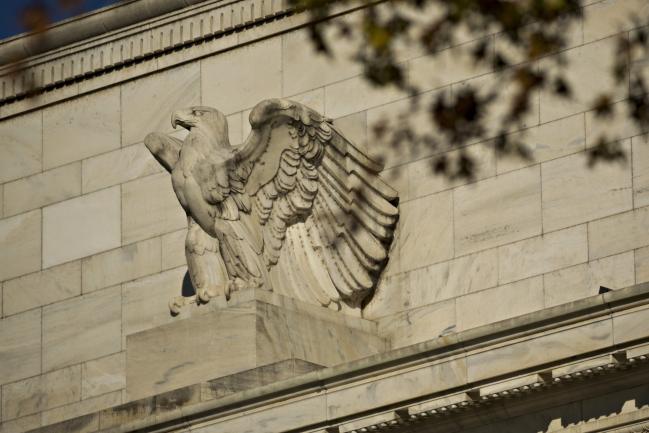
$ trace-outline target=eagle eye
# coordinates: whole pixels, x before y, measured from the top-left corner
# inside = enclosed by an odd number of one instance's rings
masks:
[[[203,115],[203,111],[198,110],[194,110],[192,114],[196,116],[200,116],[199,117]]]

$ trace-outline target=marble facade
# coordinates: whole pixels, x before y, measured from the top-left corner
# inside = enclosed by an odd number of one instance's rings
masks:
[[[647,12],[645,0],[601,0],[584,2],[583,16],[565,54],[575,65],[574,75],[587,77],[577,90],[578,102],[566,104],[541,94],[520,135],[534,153],[533,161],[498,158],[490,142],[470,144],[480,163],[475,182],[449,182],[428,172],[430,154],[399,153],[371,146],[371,126],[385,114],[396,113],[410,101],[398,91],[379,92],[363,83],[358,66],[343,55],[333,60],[313,54],[305,29],[306,14],[289,11],[282,0],[240,0],[228,4],[215,0],[192,0],[126,29],[119,29],[29,58],[22,66],[35,75],[39,97],[24,98],[25,89],[5,65],[0,67],[0,319],[0,433],[168,431],[181,432],[308,431],[317,432],[410,431],[517,432],[642,432],[649,424],[648,356],[649,208],[649,137],[620,117],[601,124],[585,104],[590,93],[605,80],[609,65],[597,54],[613,47],[629,12]],[[181,295],[187,268],[184,252],[186,221],[167,176],[142,143],[152,130],[171,132],[169,112],[192,105],[212,105],[227,114],[232,144],[238,144],[251,132],[247,116],[259,100],[276,97],[296,100],[334,119],[334,125],[370,155],[385,157],[384,180],[398,191],[400,219],[389,261],[371,301],[358,313],[325,309],[263,291],[239,292],[229,302],[216,298],[201,308],[193,305],[174,318],[168,313],[168,299]],[[437,59],[406,51],[399,57],[430,92],[453,92],[466,83],[499,79],[493,68],[473,69],[453,45]],[[604,128],[618,137],[629,152],[628,164],[585,168],[585,151]],[[632,59],[632,68],[646,68],[646,59]],[[355,12],[339,9],[342,18],[356,19]],[[0,59],[11,46],[0,40]],[[489,43],[500,44],[498,35],[486,35]],[[600,285],[612,290],[600,295]],[[230,314],[238,319],[221,323]]]

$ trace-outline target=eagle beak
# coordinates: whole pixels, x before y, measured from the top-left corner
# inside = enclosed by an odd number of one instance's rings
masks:
[[[189,130],[193,124],[191,120],[191,116],[187,114],[185,110],[180,110],[173,113],[171,119],[172,128],[176,129],[178,125],[184,128]]]

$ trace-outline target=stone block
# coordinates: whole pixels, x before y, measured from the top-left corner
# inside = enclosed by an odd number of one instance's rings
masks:
[[[99,417],[95,414],[91,414],[89,415],[80,417],[54,424],[50,424],[34,431],[31,433],[93,433],[97,431],[99,427]],[[41,415],[44,419],[48,412],[46,412]],[[57,412],[61,409],[57,408],[52,410]],[[39,419],[42,417],[38,415]]]
[[[580,326],[561,330],[534,338],[486,350],[469,353],[467,357],[467,371],[468,381],[471,382],[493,377],[510,372],[514,364],[518,370],[522,370],[554,361],[598,350],[610,346],[613,342],[613,331],[611,319],[605,319]]]
[[[6,184],[4,188],[4,206],[6,216],[13,215],[74,197],[81,193],[81,164],[77,162],[24,178]]]
[[[634,207],[638,208],[640,207],[649,206],[649,134],[632,138],[633,189]]]
[[[259,102],[268,98],[277,98],[282,96],[282,45],[281,38],[275,37],[230,51],[209,57],[201,61],[201,87],[203,104],[214,107],[226,114],[231,114],[254,107]],[[232,69],[233,64],[238,66]]]
[[[39,270],[41,266],[41,259],[40,255],[41,247],[41,210],[35,210],[30,212],[1,220],[0,221],[0,243],[3,247],[0,250],[0,281],[5,280]]]
[[[407,271],[447,260],[453,257],[453,235],[452,231],[453,221],[452,196],[451,192],[444,192],[404,203],[400,210],[401,225],[400,246],[400,257],[401,271]],[[426,221],[426,225],[422,227],[422,221]]]
[[[636,283],[641,283],[649,281],[649,247],[646,247],[635,250],[635,275]]]
[[[436,53],[410,60],[407,67],[409,80],[421,91],[436,89],[493,71],[493,36],[488,37],[445,49]],[[476,62],[474,58],[473,53],[478,47],[485,44],[488,55],[483,61]]]
[[[227,306],[211,302],[199,312],[186,318],[178,317],[174,322],[128,336],[126,345],[127,359],[127,398],[130,400],[156,394],[180,387],[233,374],[260,366],[292,358],[298,358],[317,365],[330,366],[382,352],[385,348],[385,341],[374,334],[361,329],[374,324],[363,319],[349,317],[342,320],[340,313],[321,308],[317,308],[318,315],[311,314],[317,309],[289,300],[282,302],[279,295],[257,298],[256,292],[248,293],[241,292],[239,296],[231,298]],[[347,326],[346,323],[358,322],[355,326]],[[246,300],[246,295],[252,295],[251,300]]]
[[[595,96],[600,94],[602,90],[612,93],[612,101],[618,101],[624,97],[628,88],[628,83],[617,84],[612,74],[617,42],[616,38],[612,37],[564,51],[562,55],[566,57],[565,77],[571,86],[571,98],[566,98],[555,95],[549,89],[541,92],[540,99],[540,121],[543,123],[592,109]],[[556,59],[551,58],[541,60],[541,68],[552,70],[556,67]]]
[[[85,399],[125,388],[126,384],[126,359],[125,352],[119,352],[119,353],[102,358],[89,361],[84,363],[81,368],[82,373],[81,380],[81,393],[82,399]]]
[[[360,76],[355,77],[331,84],[325,87],[325,115],[332,118],[337,118],[342,117],[401,99],[406,98],[407,94],[393,86],[389,86],[382,88],[378,88],[369,83],[364,77]]]
[[[43,308],[43,371],[49,371],[69,365],[93,359],[121,351],[121,292],[120,287],[115,287],[96,292],[48,306]],[[69,326],[72,322],[76,326]]]
[[[649,231],[646,229],[649,225],[649,207],[645,207],[604,218],[596,221],[588,223],[589,256],[591,260],[619,253],[649,245]]]
[[[39,111],[9,119],[3,119],[0,123],[0,184],[9,181],[40,172],[42,168],[42,115]]]
[[[322,366],[298,359],[290,359],[262,366],[249,370],[201,383],[201,401],[223,398],[228,395],[247,390],[259,387],[321,369]]]
[[[81,370],[79,365],[73,366],[3,386],[2,399],[3,419],[10,419],[22,417],[76,401],[81,400]]]
[[[632,18],[635,17],[643,17],[649,15],[649,6],[644,0],[605,0],[603,1],[595,2],[583,8],[584,17],[583,22],[584,42],[586,43],[613,35],[637,27]]]
[[[630,163],[601,163],[589,168],[585,153],[580,153],[544,163],[541,167],[542,175],[543,225],[545,231],[552,231],[597,219],[629,210],[633,207],[633,195]],[[627,153],[631,147],[625,146]]]
[[[233,114],[226,117],[228,125],[228,132],[230,145],[238,145],[242,143],[243,139],[243,121],[248,123],[248,117],[244,118],[242,111],[237,113]]]
[[[170,314],[168,305],[169,300],[182,294],[182,286],[186,268],[181,267],[130,282],[123,285],[123,332],[124,336],[166,324],[174,321],[174,317]]]
[[[115,87],[51,106],[43,111],[43,168],[48,169],[86,158],[115,149],[120,147],[120,89]]]
[[[434,163],[439,156],[434,157],[421,159],[410,164],[407,168],[409,179],[409,185],[408,198],[413,199],[435,193],[462,185],[467,184],[470,179],[450,179],[446,176],[434,173]],[[474,162],[474,180],[479,180],[494,176],[496,165],[495,150],[491,143],[478,143],[459,150],[455,150],[447,153],[450,171],[457,170],[458,160],[460,154],[465,154]]]
[[[201,74],[199,62],[193,62],[182,66],[156,73],[140,79],[123,84],[121,88],[122,96],[122,105],[121,109],[122,117],[122,145],[127,145],[142,142],[148,133],[157,131],[162,132],[168,132],[172,131],[171,120],[172,113],[176,110],[200,105],[200,78]]]
[[[396,274],[382,277],[376,289],[374,294],[368,303],[363,309],[362,313],[363,317],[372,320],[410,309],[410,301],[408,298],[408,273],[396,273]]]
[[[636,122],[629,113],[627,108],[628,100],[611,104],[612,110],[612,114],[605,116],[598,116],[594,109],[585,113],[586,123],[586,141],[587,147],[592,147],[599,143],[602,138],[609,142],[616,142],[642,134],[642,129]]]
[[[459,297],[456,299],[457,317],[457,331],[461,331],[507,319],[543,309],[544,305],[543,292],[543,278],[539,276]]]
[[[122,185],[122,238],[124,245],[177,230],[185,227],[187,223],[186,216],[179,203],[172,188],[170,175],[165,172],[139,179]]]
[[[504,244],[541,234],[541,183],[539,166],[523,169],[454,189],[454,213],[455,255],[458,256]]]
[[[634,255],[632,251],[608,257],[549,273],[544,276],[545,306],[549,307],[570,302],[587,297],[597,295],[601,285],[610,289],[619,289],[631,286],[635,283],[634,272]]]
[[[76,422],[83,426],[82,432],[91,426],[97,426],[99,420],[97,413],[102,410],[122,404],[122,391],[115,391],[62,406],[42,412],[42,419],[43,425],[48,427],[53,426],[61,426],[61,423],[68,428]],[[61,428],[61,433],[77,432],[75,430],[68,430]],[[66,421],[71,424],[65,424]]]
[[[1,423],[2,433],[21,433],[32,430],[37,429],[41,426],[41,414],[36,414],[12,420],[4,421]],[[47,433],[50,433],[49,429]]]
[[[528,160],[514,155],[500,156],[496,160],[498,174],[518,169],[541,162],[547,161],[579,152],[585,149],[584,113],[536,126],[514,134],[511,138],[522,142],[526,149],[531,153],[532,159]]]
[[[81,294],[81,262],[75,261],[11,280],[5,282],[3,288],[3,295],[4,315],[10,315],[77,296]]]
[[[640,339],[646,338],[649,334],[649,330],[647,326],[649,322],[649,309],[645,308],[629,312],[624,312],[613,317],[614,344],[621,344]]]
[[[82,162],[82,172],[83,192],[86,193],[125,182],[159,172],[164,170],[161,165],[157,162],[149,151],[143,144],[139,143],[87,159]]]
[[[324,113],[325,109],[324,98],[324,88],[319,88],[314,90],[313,90],[288,97],[288,99],[301,103],[314,110],[319,113]],[[244,116],[243,122],[245,128],[247,122],[249,128],[248,116]],[[243,134],[247,136],[247,133]]]
[[[147,240],[102,253],[83,259],[82,263],[83,271],[83,289],[84,293],[111,286],[161,271],[161,242],[159,237]]]
[[[120,199],[120,189],[118,186],[85,195],[49,206],[43,209],[43,267],[45,268],[84,257],[117,247],[121,244]]]
[[[378,322],[379,335],[387,338],[390,343],[390,348],[395,349],[431,340],[451,332],[455,332],[455,325],[456,321],[455,312],[455,300],[448,300],[441,302],[435,303],[412,309],[381,318]]]
[[[498,255],[496,249],[491,249],[427,267],[418,269],[408,273],[407,297],[410,307],[416,307],[448,299],[489,288],[498,286]]]
[[[360,112],[345,116],[334,120],[334,125],[339,132],[361,150],[366,151],[368,146],[367,137],[367,112],[365,111]]]
[[[587,225],[578,226],[513,243],[498,248],[499,268],[499,280],[501,284],[523,279],[532,276],[542,274],[588,261]]]
[[[308,29],[293,31],[282,35],[282,66],[284,95],[293,95],[301,93],[361,74],[361,65],[351,59],[355,48],[353,44],[346,41],[342,41],[334,35],[331,27],[324,31],[327,36],[333,42],[334,56],[329,56],[315,52],[315,47],[309,36]]]
[[[396,403],[405,399],[408,395],[412,397],[428,395],[439,391],[466,385],[467,381],[467,367],[464,357],[449,361],[425,366],[405,372],[387,374],[383,377],[375,378],[372,382],[359,384],[327,393],[327,417],[336,418],[385,405]]]
[[[170,269],[186,265],[185,246],[185,242],[187,233],[187,229],[183,229],[161,236],[161,256],[162,270]]]
[[[41,309],[34,310],[15,315],[7,318],[3,318],[0,322],[0,384],[3,384],[36,375],[41,372]]]

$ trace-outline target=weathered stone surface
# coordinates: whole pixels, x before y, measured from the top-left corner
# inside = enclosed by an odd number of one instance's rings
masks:
[[[158,172],[163,170],[143,144],[136,144],[87,159],[82,162],[82,172],[83,192],[86,193],[122,183]]]
[[[48,371],[121,351],[121,287],[114,287],[48,306],[43,309],[43,370]],[[69,326],[72,322],[76,326]]]
[[[378,285],[374,295],[367,305],[363,309],[363,317],[372,320],[410,309],[410,301],[408,298],[409,273],[397,273],[382,278]]]
[[[394,349],[407,346],[436,338],[455,331],[456,324],[455,309],[455,300],[448,300],[442,302],[426,305],[381,318],[378,322],[379,326],[379,335],[387,337],[390,343],[390,348]]]
[[[124,244],[128,244],[183,228],[187,225],[186,216],[179,204],[171,185],[171,181],[167,173],[160,173],[130,182],[122,185],[122,235]]]
[[[422,159],[409,164],[406,168],[409,178],[409,191],[408,198],[413,199],[462,185],[468,183],[468,179],[456,179],[450,180],[448,177],[434,173],[434,162],[439,157],[435,157]],[[496,169],[496,163],[495,150],[491,143],[480,143],[466,147],[462,151],[471,158],[474,163],[474,170],[475,180],[479,180],[494,176]],[[456,167],[460,151],[456,150],[448,153],[450,173],[455,171],[459,167]]]
[[[113,187],[49,206],[43,209],[43,267],[45,268],[114,248],[120,245],[120,187]]]
[[[645,135],[638,137],[634,137],[632,141],[633,171],[633,191],[634,207],[639,208],[645,206],[649,206],[649,135]]]
[[[636,283],[641,283],[649,281],[649,247],[646,247],[635,250],[635,273]]]
[[[599,116],[596,110],[592,110],[585,113],[587,147],[594,147],[603,139],[609,142],[615,142],[622,141],[640,134],[642,130],[635,120],[627,111],[627,107],[628,101],[621,101],[611,105],[611,116]]]
[[[591,260],[623,252],[629,250],[642,247],[649,245],[649,232],[647,228],[649,225],[649,206],[591,222],[588,225],[589,249],[589,256]]]
[[[541,162],[547,161],[579,152],[585,149],[584,113],[529,128],[513,135],[512,140],[520,139],[531,154],[533,160],[527,160],[513,155],[502,156],[496,159],[497,169],[498,174],[518,169]]]
[[[634,256],[633,251],[608,257],[549,273],[544,276],[545,306],[549,307],[574,301],[585,297],[597,295],[601,285],[610,289],[619,289],[631,286],[635,283],[634,272]]]
[[[566,98],[557,95],[548,89],[541,92],[540,101],[540,119],[542,123],[592,109],[593,95],[601,94],[601,89],[610,89],[612,98],[615,101],[623,98],[627,89],[628,82],[616,83],[611,73],[615,56],[611,54],[603,55],[601,53],[614,53],[616,49],[617,38],[613,37],[573,48],[562,53],[570,67],[565,69],[565,78],[571,85],[571,98]],[[542,59],[542,67],[552,67],[553,58]]]
[[[408,62],[408,69],[409,79],[422,90],[435,89],[493,71],[493,64],[490,60],[493,52],[493,39],[489,37],[442,50],[434,54],[413,59]],[[486,52],[489,53],[483,62],[476,62],[472,54],[479,44],[487,44]]]
[[[28,415],[73,402],[81,399],[81,366],[77,365],[3,386],[2,399],[3,419],[12,419]]]
[[[309,362],[298,359],[291,359],[261,366],[253,369],[201,383],[201,401],[221,398],[234,393],[243,391],[304,374],[323,368],[323,367]]]
[[[122,391],[116,391],[62,406],[48,410],[42,413],[43,425],[48,425],[62,423],[64,427],[66,419],[72,425],[76,422],[83,427],[80,431],[86,431],[83,429],[89,428],[98,424],[98,417],[97,412],[112,407],[116,406],[122,403]],[[61,432],[68,433],[68,430],[62,429]],[[71,430],[75,433],[77,431]]]
[[[282,45],[281,38],[274,38],[242,47],[237,50],[224,53],[204,59],[201,63],[201,87],[203,104],[215,107],[226,114],[230,114],[253,107],[258,102],[263,99],[280,97],[282,90],[282,78],[281,74],[282,58],[281,49]],[[237,64],[237,68],[232,68],[231,64]],[[163,107],[168,110],[172,107],[167,106]],[[259,67],[264,68],[261,74]],[[161,129],[155,128],[149,131]]]
[[[338,313],[323,308],[319,316],[310,315],[310,310],[300,311],[300,303],[292,302],[293,307],[276,305],[254,300],[221,308],[210,303],[209,308],[215,310],[127,336],[127,399],[135,399],[169,390],[188,383],[195,383],[232,374],[267,364],[295,357],[319,365],[330,366],[356,359],[385,350],[385,342],[377,336],[346,325],[338,320]],[[198,329],[211,329],[215,332],[193,332]],[[367,322],[359,318],[348,318],[360,322]],[[334,320],[326,320],[329,315]],[[225,353],[223,347],[229,348]]]
[[[0,366],[0,384],[3,384],[39,374],[41,370],[41,309],[34,310],[2,319],[0,329]]]
[[[356,145],[360,150],[361,148],[365,152],[368,146],[367,138],[367,112],[365,111],[360,112],[345,116],[334,120],[333,124],[342,135]]]
[[[498,287],[477,292],[457,298],[457,330],[460,331],[518,316],[523,314],[542,309],[544,304],[543,293],[543,278],[539,276]]]
[[[613,344],[612,324],[610,318],[578,327],[563,330],[527,340],[484,351],[476,351],[476,353],[469,353],[467,359],[467,375],[470,382],[496,376],[511,371],[513,362],[519,370],[546,363],[550,361],[593,351]]]
[[[369,84],[367,80],[360,76],[348,79],[325,86],[325,115],[332,118],[338,118],[374,107],[398,100],[407,96],[407,94],[393,87],[388,87],[379,89]]]
[[[39,172],[42,168],[42,116],[40,112],[35,112],[10,119],[4,119],[0,124],[0,183],[2,183]]]
[[[81,193],[81,164],[77,162],[8,183],[4,187],[5,214],[9,216],[74,197]]]
[[[406,293],[408,304],[411,308],[433,303],[489,288],[498,286],[498,255],[496,249],[491,249],[409,272]],[[404,288],[394,287],[395,291],[403,291]]]
[[[320,88],[296,95],[289,96],[289,99],[303,104],[316,111],[324,114],[325,109],[324,100],[324,88]],[[246,131],[246,123],[249,127],[248,117],[244,114],[243,124],[244,122],[244,137],[248,135],[249,131]]]
[[[614,344],[619,344],[646,337],[647,331],[647,324],[649,321],[649,309],[645,307],[645,308],[629,312],[623,312],[618,314],[613,317],[613,328]]]
[[[186,272],[186,268],[182,267],[146,277],[124,284],[123,289],[123,332],[125,336],[141,331],[159,326],[174,321],[174,317],[170,314],[168,305],[169,299],[181,295],[182,291],[183,278]]]
[[[238,145],[242,143],[244,138],[243,133],[243,122],[249,123],[248,117],[243,115],[245,112],[240,112],[238,113],[232,114],[226,117],[228,125],[228,136],[230,145]]]
[[[43,111],[43,168],[47,169],[62,165],[115,149],[120,148],[120,89],[115,87],[49,107]]]
[[[2,433],[21,433],[35,429],[41,426],[41,414],[36,414],[12,420],[3,421],[2,426]]]
[[[63,300],[81,294],[81,262],[75,261],[5,282],[3,288],[3,295],[4,315],[10,315]]]
[[[360,65],[351,59],[353,48],[351,43],[337,44],[336,55],[329,57],[321,54],[313,53],[313,47],[307,29],[295,31],[282,35],[282,74],[284,95],[290,96],[308,91],[328,84],[358,75],[361,71]],[[325,32],[330,37],[336,37],[332,33],[332,27]]]
[[[523,279],[532,276],[542,274],[588,261],[587,229],[585,224],[574,227],[506,245],[498,248],[499,264],[499,280],[501,284]]]
[[[40,255],[41,247],[41,210],[35,210],[31,212],[0,220],[0,254],[0,280],[4,280],[26,274],[40,269],[41,265],[41,259]]]
[[[83,272],[83,289],[84,293],[111,286],[161,271],[161,248],[160,237],[147,240],[95,255],[82,260]]]
[[[453,198],[454,206],[455,255],[461,255],[505,244],[536,235],[541,234],[541,183],[539,166],[519,170],[455,189]]]
[[[649,5],[645,2],[641,0],[604,0],[606,1],[594,2],[584,8],[584,22],[583,26],[584,36],[584,42],[586,43],[613,35],[625,30],[629,30],[634,26],[629,19],[632,16],[646,16],[649,12]]]
[[[125,352],[119,352],[119,353],[102,358],[85,362],[81,368],[81,397],[85,399],[125,388],[126,382],[126,359]]]
[[[451,192],[443,192],[405,203],[401,207],[401,235],[400,239],[401,247],[401,271],[407,271],[453,258],[453,237],[452,196]],[[422,231],[422,221],[426,221],[426,229]]]
[[[171,121],[171,113],[177,109],[200,104],[200,78],[201,74],[199,62],[194,62],[153,75],[123,84],[121,89],[122,93],[122,146],[141,142],[150,131],[168,131],[172,130]]]
[[[544,163],[542,165],[543,223],[544,230],[551,231],[589,221],[625,211],[632,208],[633,195],[631,179],[631,164],[623,163],[598,164],[590,168],[587,163],[587,155],[580,153]],[[630,150],[630,146],[625,146],[626,152]]]
[[[162,270],[170,269],[186,265],[185,244],[187,233],[187,229],[183,229],[161,236],[161,258]]]
[[[47,424],[47,420],[43,422],[46,426],[33,432],[34,433],[91,433],[97,431],[99,427],[99,417],[95,414],[91,414],[55,424]],[[42,416],[46,418],[47,411]],[[61,409],[52,409],[57,412]],[[37,416],[41,419],[41,414]]]

